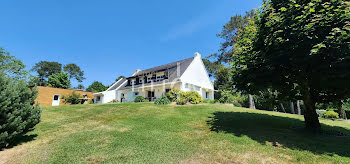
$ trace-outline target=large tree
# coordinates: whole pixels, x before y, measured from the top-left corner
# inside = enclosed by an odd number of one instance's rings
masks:
[[[265,88],[272,88],[279,91],[283,95],[292,96],[294,92],[296,98],[298,95],[303,99],[305,107],[305,112],[304,116],[306,129],[314,131],[319,131],[321,127],[316,113],[315,104],[319,102],[331,102],[345,99],[350,96],[350,89],[348,85],[350,78],[350,21],[349,2],[338,0],[327,1],[315,0],[297,0],[291,1],[271,0],[264,3],[256,19],[240,33],[238,41],[235,45],[235,52],[232,58],[233,62],[234,77],[240,81],[235,81],[238,88],[248,92],[256,92]]]
[[[37,72],[38,76],[40,79],[40,83],[37,85],[43,86],[41,85],[45,85],[45,82],[49,76],[60,73],[62,70],[62,64],[61,64],[57,62],[41,61],[37,63],[36,64],[31,70]]]
[[[255,12],[254,8],[253,10],[250,11],[245,13],[245,15],[242,15],[238,14],[234,16],[231,17],[229,21],[223,26],[222,31],[222,32],[216,35],[225,41],[221,43],[221,49],[220,47],[219,53],[213,54],[212,53],[211,57],[216,57],[216,61],[222,63],[229,63],[233,54],[234,46],[234,45],[237,41],[237,34],[248,25],[249,19],[253,17]]]
[[[69,64],[68,64],[63,67],[64,72],[68,73],[68,74],[71,79],[73,78],[77,80],[78,82],[82,82],[85,78],[84,75],[84,71],[81,70],[80,67],[73,63]]]
[[[25,67],[25,66],[22,61],[18,60],[8,52],[4,50],[4,49],[0,47],[0,71],[4,73],[4,75],[14,78],[21,78],[28,74],[27,73],[24,69]]]

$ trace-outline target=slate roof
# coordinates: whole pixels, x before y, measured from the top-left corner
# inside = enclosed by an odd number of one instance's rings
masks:
[[[133,86],[135,88],[146,86],[155,85],[165,83],[173,82],[177,79],[180,78],[187,69],[194,59],[194,57],[190,57],[192,58],[189,58],[171,63],[155,67],[143,70],[138,72],[134,75],[124,80],[128,81],[127,80],[127,79],[134,78],[145,75],[163,71],[168,70],[169,75],[168,79],[158,82],[141,84]],[[127,83],[124,83],[120,88],[120,90],[129,89],[133,87],[131,86],[127,86]],[[119,87],[113,87],[115,89]]]
[[[123,85],[123,83],[127,82],[127,79],[122,79],[118,81],[116,85],[115,83],[108,91],[117,89],[118,88],[122,85]]]
[[[162,71],[174,68],[178,66],[179,64],[180,70],[180,76],[181,76],[192,62],[194,58],[195,57],[190,57],[192,58],[189,58],[182,60],[167,64],[151,68],[137,72],[134,76],[128,77],[130,78],[139,77],[137,76],[142,76],[148,73],[153,73]]]

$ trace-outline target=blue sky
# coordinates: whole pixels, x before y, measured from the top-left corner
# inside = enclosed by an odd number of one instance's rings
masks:
[[[34,64],[42,60],[59,62],[63,64],[75,63],[83,69],[87,78],[83,83],[86,87],[94,81],[98,80],[107,85],[111,84],[120,75],[129,76],[137,69],[144,69],[194,56],[194,52],[199,52],[204,56],[217,52],[220,46],[221,39],[215,36],[221,31],[223,25],[235,14],[239,14],[261,5],[262,0],[182,0],[132,0],[128,1],[106,0],[1,0],[1,7],[0,46],[4,48],[26,64],[28,69],[32,68]],[[78,83],[73,81],[73,87]]]

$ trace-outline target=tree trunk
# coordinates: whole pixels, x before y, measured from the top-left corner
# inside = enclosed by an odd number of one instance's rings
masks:
[[[280,105],[282,109],[283,112],[286,113],[284,106],[281,102]]]
[[[319,121],[318,116],[316,112],[316,106],[315,108],[316,103],[313,99],[310,88],[307,84],[304,83],[302,86],[303,99],[305,108],[304,116],[305,122],[305,127],[306,129],[315,133],[318,132],[320,132],[321,128],[320,122]]]
[[[294,105],[295,104],[291,101],[290,100],[290,105],[291,113],[294,114],[295,114]]]
[[[339,117],[342,119],[347,119],[346,113],[344,109],[343,103],[341,100],[340,103],[338,105],[338,109]]]
[[[298,115],[301,115],[301,111],[300,102],[301,101],[297,100],[297,107]]]
[[[249,108],[254,109],[256,109],[254,101],[253,96],[249,94]]]

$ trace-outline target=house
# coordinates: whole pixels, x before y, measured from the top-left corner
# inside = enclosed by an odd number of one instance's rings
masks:
[[[142,96],[146,98],[151,101],[155,100],[171,90],[176,88],[181,90],[185,92],[188,91],[195,91],[199,93],[204,99],[214,99],[214,88],[205,67],[200,54],[199,53],[195,53],[194,57],[193,57],[175,62],[144,70],[138,70],[131,76],[125,79],[121,79],[115,83],[104,92],[96,93],[94,95],[94,103],[108,103],[113,101],[122,102],[133,102],[137,96]]]
[[[47,87],[41,86],[37,86],[38,91],[38,95],[35,101],[36,102],[38,102],[40,106],[54,106],[65,105],[62,98],[63,96],[72,94],[72,92],[74,92],[81,95],[82,99],[81,97],[82,102],[89,103],[89,101],[92,101],[93,95],[93,93],[79,90],[66,89]]]

